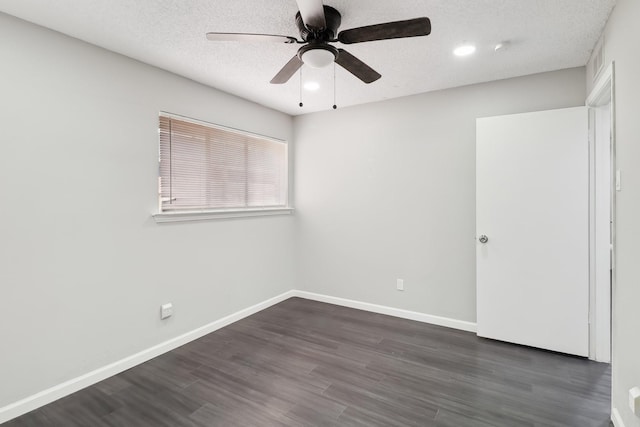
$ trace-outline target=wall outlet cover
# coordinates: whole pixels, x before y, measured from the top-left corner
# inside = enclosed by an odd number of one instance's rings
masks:
[[[171,316],[173,312],[173,308],[171,303],[166,303],[168,304],[163,304],[161,307],[161,319],[165,319]]]

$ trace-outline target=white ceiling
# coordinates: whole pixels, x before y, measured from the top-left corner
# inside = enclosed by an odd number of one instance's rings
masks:
[[[342,29],[425,16],[432,20],[431,36],[399,40],[388,40],[342,46],[383,75],[381,79],[369,85],[364,84],[340,67],[336,67],[336,94],[338,107],[364,103],[475,83],[585,65],[616,0],[325,0],[325,4],[336,8],[342,15]],[[58,0],[1,0],[0,11],[55,30],[292,115],[330,109],[333,104],[333,67],[317,70],[303,67],[303,80],[317,80],[322,88],[315,92],[303,91],[304,108],[299,107],[300,81],[298,73],[286,85],[272,85],[268,82],[295,53],[300,45],[206,41],[205,32],[245,32],[289,35],[299,38],[294,19],[297,9],[295,0]],[[477,44],[477,51],[472,57],[458,58],[452,54],[453,48],[464,41]],[[494,44],[510,40],[510,48],[494,53]]]

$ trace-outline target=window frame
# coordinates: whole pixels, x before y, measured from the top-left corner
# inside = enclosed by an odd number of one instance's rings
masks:
[[[191,221],[199,221],[219,219],[237,218],[263,216],[284,215],[292,214],[294,210],[290,203],[290,185],[289,144],[286,140],[205,121],[167,112],[161,110],[157,118],[158,146],[158,162],[157,193],[158,201],[157,212],[151,214],[157,223]],[[161,117],[213,128],[246,136],[284,144],[285,148],[285,157],[284,161],[285,171],[285,204],[281,206],[218,208],[202,208],[178,210],[163,210],[162,202],[160,143],[160,121]]]

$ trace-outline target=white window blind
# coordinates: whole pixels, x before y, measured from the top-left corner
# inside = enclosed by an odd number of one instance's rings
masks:
[[[200,210],[243,209],[252,210],[262,208],[286,207],[287,203],[287,143],[256,135],[189,120],[183,120],[168,116],[160,116],[159,128],[160,142],[160,212]]]

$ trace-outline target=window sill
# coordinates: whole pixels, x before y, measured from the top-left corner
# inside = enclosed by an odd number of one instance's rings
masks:
[[[221,219],[238,218],[264,216],[285,215],[293,214],[293,208],[288,207],[286,208],[269,208],[249,210],[230,210],[200,211],[172,212],[157,213],[152,215],[156,223],[180,222],[191,221],[203,221]]]

